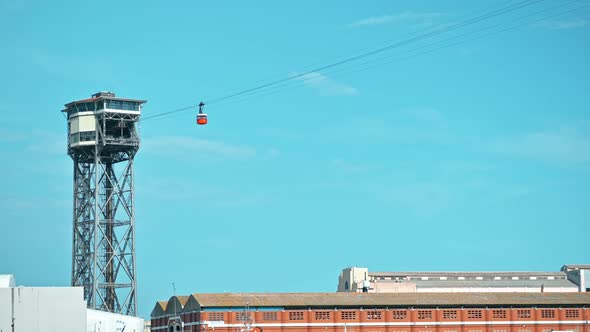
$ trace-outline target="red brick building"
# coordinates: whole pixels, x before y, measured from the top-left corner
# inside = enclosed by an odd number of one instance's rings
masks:
[[[152,331],[167,331],[171,322],[180,319],[183,323],[183,331],[200,331],[235,332],[253,330],[257,332],[491,332],[540,332],[561,331],[590,332],[590,293],[389,293],[252,293],[246,294],[233,293],[229,294],[195,294],[188,296],[176,296],[167,301],[157,302],[151,314]]]

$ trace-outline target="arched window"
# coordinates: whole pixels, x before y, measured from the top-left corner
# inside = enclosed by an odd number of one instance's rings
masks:
[[[345,290],[349,290],[349,282],[347,281],[346,280],[344,286]]]

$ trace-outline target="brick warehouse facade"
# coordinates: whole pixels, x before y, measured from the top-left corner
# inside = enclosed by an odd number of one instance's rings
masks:
[[[427,293],[385,294],[350,293],[271,293],[235,294],[197,294],[173,297],[168,301],[161,301],[156,304],[151,315],[152,331],[167,331],[170,323],[176,317],[180,318],[184,325],[183,331],[200,331],[237,332],[250,329],[259,332],[492,332],[540,332],[561,331],[590,332],[590,293],[474,293],[446,294]]]

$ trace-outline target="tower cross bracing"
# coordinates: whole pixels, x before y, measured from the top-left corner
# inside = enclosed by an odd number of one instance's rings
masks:
[[[137,305],[135,246],[134,159],[140,144],[138,125],[142,104],[147,101],[115,97],[114,93],[103,92],[92,95],[90,99],[75,101],[65,105],[68,122],[68,153],[73,160],[74,172],[73,191],[74,195],[73,214],[72,285],[84,287],[84,296],[89,308],[128,315],[137,315]]]

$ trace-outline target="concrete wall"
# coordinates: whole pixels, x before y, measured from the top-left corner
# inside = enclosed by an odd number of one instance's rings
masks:
[[[79,332],[86,330],[86,304],[83,298],[83,289],[79,287],[18,287],[14,288],[0,288],[0,332]],[[14,318],[14,329],[10,326]]]
[[[339,280],[337,290],[339,292],[356,292],[358,288],[363,288],[362,287],[362,280],[368,280],[368,268],[351,267],[342,270]],[[361,285],[359,287],[359,282]],[[348,285],[348,287],[345,286]]]
[[[87,332],[144,332],[144,320],[138,317],[128,316],[95,310],[87,309]]]
[[[428,293],[454,293],[477,292],[518,293],[536,293],[541,292],[540,287],[421,287],[417,288],[417,292]],[[575,293],[579,291],[574,287],[544,287],[543,292],[549,293],[554,292],[571,292]]]

